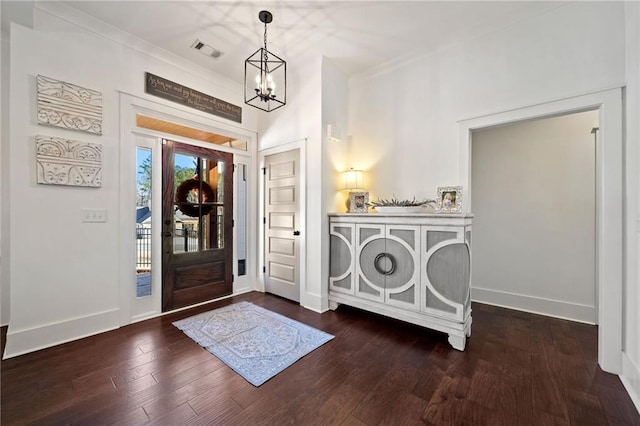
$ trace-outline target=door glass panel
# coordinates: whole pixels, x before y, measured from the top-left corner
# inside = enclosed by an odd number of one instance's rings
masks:
[[[247,166],[244,164],[238,164],[235,175],[235,195],[237,198],[237,219],[236,223],[237,239],[236,248],[237,246],[238,274],[240,276],[246,275],[247,240],[247,223],[246,218],[247,198]]]
[[[183,253],[224,248],[224,185],[225,165],[223,161],[212,160],[195,156],[176,153],[174,157],[175,164],[174,229],[174,253]]]
[[[197,179],[198,157],[179,153],[174,154],[174,167],[175,171],[174,178],[174,222],[173,249],[174,253],[181,253],[198,251],[199,243],[198,233],[199,225],[199,213],[200,209],[199,198],[200,188]]]
[[[151,218],[151,202],[152,154],[151,149],[145,148],[137,147],[136,152],[136,165],[137,169],[136,190],[136,297],[144,297],[152,295],[151,282],[151,249],[152,245]]]
[[[204,197],[202,204],[208,214],[203,217],[202,223],[203,229],[203,250],[217,249],[224,248],[224,211],[223,207],[224,197],[224,191],[225,163],[221,161],[209,160],[203,159],[203,169],[207,171],[204,174],[204,180],[211,189],[203,192],[209,193],[209,197]]]

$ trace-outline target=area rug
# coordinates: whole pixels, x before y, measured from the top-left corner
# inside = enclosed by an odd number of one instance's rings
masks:
[[[173,323],[178,328],[255,386],[259,386],[315,349],[334,338],[334,336],[248,302],[241,302],[190,317]]]

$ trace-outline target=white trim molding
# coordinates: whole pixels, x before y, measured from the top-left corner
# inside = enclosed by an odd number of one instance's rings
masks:
[[[594,324],[595,313],[595,306],[584,305],[526,295],[481,288],[476,287],[472,287],[472,301],[512,309],[564,319],[590,324]]]
[[[622,332],[623,244],[623,209],[610,207],[622,205],[623,195],[623,134],[622,87],[592,93],[464,120],[458,121],[458,181],[466,190],[466,202],[463,208],[465,213],[472,211],[473,195],[473,188],[471,180],[471,165],[472,131],[493,126],[546,117],[550,117],[598,109],[600,132],[596,147],[596,280],[598,332],[598,362],[602,369],[608,372],[618,374],[622,373]]]
[[[640,413],[640,369],[625,352],[623,355],[623,373],[620,378],[635,406]]]
[[[9,358],[32,352],[101,333],[119,328],[120,314],[119,309],[115,309],[86,316],[74,318],[63,321],[43,325],[29,329],[17,330],[13,330],[10,328],[7,335],[6,346],[3,359]],[[37,346],[33,347],[33,342],[40,342]]]
[[[322,299],[323,299],[321,295],[307,292],[304,296],[304,304],[301,299],[301,306],[309,310],[319,313],[327,312],[330,309],[321,309],[322,305]]]

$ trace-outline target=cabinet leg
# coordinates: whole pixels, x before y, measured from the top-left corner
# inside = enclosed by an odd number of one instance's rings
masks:
[[[330,300],[329,303],[329,309],[333,311],[335,311],[337,309],[338,305],[338,303]]]
[[[466,338],[464,335],[460,336],[449,334],[448,341],[453,348],[460,351],[464,351],[466,343]]]

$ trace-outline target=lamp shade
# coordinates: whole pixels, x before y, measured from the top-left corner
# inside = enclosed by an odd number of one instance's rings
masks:
[[[364,178],[362,170],[355,170],[352,169],[342,172],[342,190],[351,190],[349,191],[358,190],[364,190]]]

